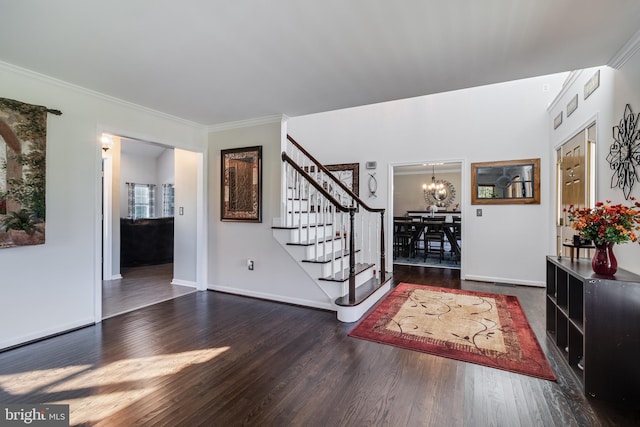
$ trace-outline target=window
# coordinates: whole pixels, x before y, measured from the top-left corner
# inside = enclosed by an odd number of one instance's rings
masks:
[[[495,186],[493,185],[478,185],[477,189],[478,193],[478,198],[491,198],[496,197],[495,190]]]
[[[175,190],[173,184],[162,184],[162,217],[174,217],[174,208]]]
[[[128,191],[128,216],[131,218],[150,218],[155,217],[155,184],[145,184],[127,183]]]

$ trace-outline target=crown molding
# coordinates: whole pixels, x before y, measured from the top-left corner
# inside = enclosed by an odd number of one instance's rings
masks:
[[[280,123],[288,118],[287,116],[283,115],[270,115],[272,116],[267,116],[237,121],[211,125],[207,127],[207,131],[210,133],[218,132],[227,130],[251,127],[267,124]]]
[[[188,126],[205,130],[206,126],[198,123],[143,106],[77,85],[43,74],[2,61],[0,61],[0,69],[6,70],[23,76],[65,89],[70,90],[108,102],[156,116],[160,118],[167,119]]]
[[[616,69],[620,69],[629,59],[635,55],[640,48],[640,30],[635,33],[615,55],[611,58],[607,64],[612,68]]]

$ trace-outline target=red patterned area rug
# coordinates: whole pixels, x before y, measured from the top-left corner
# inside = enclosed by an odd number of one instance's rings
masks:
[[[529,324],[517,298],[513,296],[401,283],[368,315],[350,332],[350,336],[399,347],[550,380],[557,380]]]

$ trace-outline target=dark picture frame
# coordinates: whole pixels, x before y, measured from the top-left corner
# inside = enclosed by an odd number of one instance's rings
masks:
[[[249,222],[262,223],[262,146],[247,147],[221,150],[221,221],[234,222]]]
[[[327,170],[331,171],[337,179],[347,186],[353,193],[359,196],[359,163],[348,163],[344,164],[340,164],[326,165]]]

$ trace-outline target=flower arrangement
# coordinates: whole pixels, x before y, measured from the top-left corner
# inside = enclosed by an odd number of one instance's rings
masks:
[[[591,240],[597,245],[603,245],[609,243],[625,243],[629,241],[636,242],[638,238],[635,232],[640,230],[640,202],[636,202],[631,206],[625,206],[621,204],[612,205],[608,199],[605,203],[601,202],[597,202],[594,208],[585,208],[579,209],[572,206],[565,210],[568,214],[571,226],[574,230],[578,231],[581,237],[585,239]],[[634,196],[630,200],[635,201]]]

